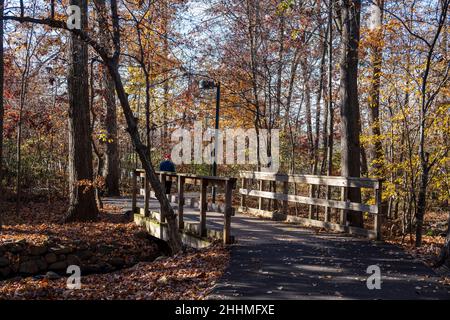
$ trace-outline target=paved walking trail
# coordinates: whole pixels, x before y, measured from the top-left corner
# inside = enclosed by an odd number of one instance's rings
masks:
[[[439,282],[440,277],[421,262],[416,260],[399,247],[337,234],[317,233],[312,229],[303,228],[281,222],[268,221],[237,213],[232,219],[232,234],[237,238],[237,243],[231,247],[231,262],[224,275],[216,285],[209,299],[450,299],[450,288],[442,286]],[[380,290],[368,290],[366,281],[370,275],[365,272],[370,265],[380,266],[382,282]],[[208,212],[207,216],[208,228],[222,228],[222,214]],[[128,210],[131,206],[129,199],[105,199],[106,203],[121,205]],[[185,220],[198,220],[198,211],[185,208]],[[158,208],[157,200],[151,200],[151,207]]]

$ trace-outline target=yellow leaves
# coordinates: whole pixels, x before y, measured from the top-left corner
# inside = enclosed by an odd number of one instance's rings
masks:
[[[109,135],[103,131],[102,132],[98,134],[98,140],[103,143],[110,143],[114,142],[114,139],[113,139],[107,136]]]

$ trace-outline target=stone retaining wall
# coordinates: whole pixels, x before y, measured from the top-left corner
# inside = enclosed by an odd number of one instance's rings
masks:
[[[51,271],[61,275],[66,275],[66,270],[69,265],[75,265],[80,266],[82,274],[101,273],[109,272],[133,265],[140,261],[153,261],[157,256],[139,257],[139,261],[125,261],[123,258],[109,254],[116,248],[109,245],[100,245],[94,248],[90,248],[86,245],[80,242],[75,241],[74,246],[65,246],[58,244],[51,240],[40,245],[29,244],[24,240],[16,241],[4,242],[0,244],[0,279],[4,279],[19,276],[29,276],[45,274],[46,272]],[[98,258],[100,255],[102,259]]]

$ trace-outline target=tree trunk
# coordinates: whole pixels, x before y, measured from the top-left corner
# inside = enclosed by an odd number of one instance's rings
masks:
[[[372,71],[372,77],[368,99],[370,123],[372,133],[373,145],[371,156],[371,165],[373,177],[384,177],[384,165],[383,148],[381,140],[380,111],[380,87],[381,79],[382,57],[382,20],[383,16],[384,0],[377,0],[370,6],[370,27],[372,35],[371,55]]]
[[[128,126],[127,130],[129,133],[134,146],[145,170],[151,186],[154,190],[161,207],[161,214],[166,217],[168,228],[168,242],[173,254],[182,250],[182,244],[174,211],[157,176],[146,151],[147,147],[141,142],[137,126],[137,120],[134,116],[129,103],[127,94],[125,91],[120,73],[119,74],[118,62],[120,54],[120,35],[118,9],[117,0],[110,0],[113,29],[113,35],[114,53],[112,58],[105,49],[89,36],[86,32],[71,28],[72,40],[78,47],[82,41],[77,42],[78,39],[82,40],[85,44],[89,44],[101,57],[107,67],[115,85],[117,95],[119,100]],[[10,17],[7,19],[18,21],[22,23],[27,21],[60,29],[67,29],[66,25],[60,23],[53,20],[43,19],[36,19],[28,17]],[[89,201],[82,202],[86,205],[86,203],[93,203],[96,211],[94,195],[94,191],[92,187],[89,191]],[[88,121],[81,121],[86,124],[89,129],[89,99],[83,99],[86,100],[87,112],[82,111]],[[83,1],[85,13],[87,11],[86,0],[81,1],[73,1],[75,6]],[[88,157],[92,160],[92,153],[89,147],[85,149],[88,151]],[[86,78],[87,70],[80,70],[84,72],[83,77],[78,77],[82,79]],[[90,171],[92,179],[92,161],[89,162]],[[73,88],[73,81],[69,81],[69,89]],[[75,92],[69,92],[69,99],[73,97]],[[87,59],[87,50],[85,50],[86,56],[80,56],[84,59]],[[87,24],[86,15],[84,15],[85,26]],[[86,139],[87,145],[91,145],[89,139]],[[69,150],[73,149],[77,146],[69,146]],[[68,212],[80,212],[72,209]],[[72,108],[69,108],[70,114],[72,114]],[[78,69],[72,67],[75,72]],[[80,201],[72,201],[77,204]],[[73,54],[72,58],[78,57]],[[71,142],[73,137],[71,133]],[[79,120],[76,124],[80,124]]]
[[[340,68],[341,81],[340,86],[341,110],[341,159],[342,175],[348,177],[360,177],[360,118],[358,96],[358,85],[357,81],[358,73],[358,51],[360,27],[360,10],[361,4],[360,0],[340,0],[341,7],[342,41]],[[363,217],[361,212],[349,211],[347,217],[351,226],[363,227]],[[348,193],[348,200],[355,202],[361,202],[361,193],[359,188],[349,188]]]
[[[3,19],[4,11],[4,0],[0,0],[0,95],[1,93],[0,102],[0,200],[2,200],[3,194],[2,190],[3,186],[2,181],[3,183],[3,140],[4,106],[3,100],[4,92],[4,88],[3,84],[4,80],[4,55],[3,42],[3,38],[4,30],[3,32],[4,23]],[[3,213],[0,213],[0,230],[2,226]]]
[[[450,267],[450,213],[449,213],[446,238],[439,257],[438,260],[434,266],[439,267],[443,265]]]
[[[103,70],[102,79],[104,86],[104,99],[106,103],[106,115],[105,124],[107,135],[105,173],[105,191],[108,196],[120,196],[119,182],[120,178],[118,137],[117,130],[117,118],[115,92],[114,82],[112,80],[106,67]],[[101,45],[111,53],[111,47],[110,38],[107,31],[109,30],[107,19],[107,10],[105,4],[105,0],[96,0],[97,7],[99,11],[98,20],[100,32],[99,31]]]
[[[89,221],[96,220],[98,215],[93,184],[93,170],[91,140],[90,117],[89,102],[88,73],[88,45],[73,33],[70,39],[70,63],[68,79],[69,103],[69,179],[70,201],[69,209],[65,218],[65,222],[80,221]],[[71,5],[78,5],[81,9],[81,23],[83,31],[87,29],[87,0],[71,0]]]

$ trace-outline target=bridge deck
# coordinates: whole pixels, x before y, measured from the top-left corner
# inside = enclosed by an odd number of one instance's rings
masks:
[[[421,262],[416,260],[399,247],[388,244],[379,244],[372,241],[337,234],[317,233],[313,230],[302,228],[284,223],[263,220],[237,213],[232,219],[232,234],[237,238],[237,243],[231,247],[231,262],[224,276],[216,285],[211,296],[212,299],[390,299],[450,299],[450,289],[440,284],[438,276]],[[381,269],[381,290],[368,290],[366,283],[368,276],[366,270],[369,265],[378,265]],[[131,199],[120,199],[105,199],[105,203],[110,203],[131,209]],[[214,219],[221,219],[221,214],[208,213],[208,228],[222,227],[221,223],[214,224]],[[189,220],[198,221],[198,210],[185,208]],[[155,209],[159,209],[156,200],[151,200],[151,206]]]
[[[223,228],[223,214],[215,212],[207,212],[207,220],[206,218],[207,228],[209,229],[221,231]],[[183,213],[184,221],[194,223],[199,223],[200,218],[198,208],[185,205]],[[122,197],[120,198],[108,198],[104,200],[104,202],[113,205],[121,207],[125,210],[132,210],[131,201],[131,197]],[[150,198],[149,203],[149,210],[155,212],[160,212],[160,207],[158,202],[155,198]],[[142,198],[138,198],[137,201],[138,207],[144,207],[144,202]],[[199,193],[192,194],[188,193],[185,196],[185,198],[193,197]],[[178,206],[177,203],[171,203],[173,207],[176,212]]]

